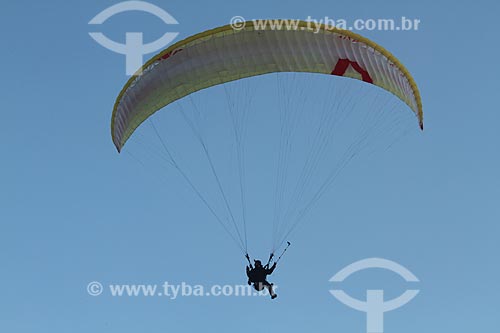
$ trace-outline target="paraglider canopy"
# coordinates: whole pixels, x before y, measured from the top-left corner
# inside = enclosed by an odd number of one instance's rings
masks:
[[[307,29],[309,22],[301,21],[294,30],[280,29],[276,26],[257,27],[253,22],[249,21],[242,30],[235,30],[229,25],[210,30],[194,35],[176,43],[152,58],[124,86],[115,103],[111,123],[112,138],[118,152],[139,125],[151,115],[165,106],[196,91],[216,85],[248,77],[275,72],[307,72],[350,77],[378,86],[392,93],[408,105],[417,116],[420,128],[423,128],[423,118],[422,105],[418,89],[409,72],[391,53],[376,43],[353,32],[324,25],[317,31]]]

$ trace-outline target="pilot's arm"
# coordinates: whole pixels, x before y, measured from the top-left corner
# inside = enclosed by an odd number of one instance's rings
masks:
[[[269,275],[272,274],[276,267],[276,262],[270,267],[272,268],[268,269],[266,273]]]
[[[251,268],[248,266],[246,266],[246,271],[247,277],[251,278],[250,277]]]

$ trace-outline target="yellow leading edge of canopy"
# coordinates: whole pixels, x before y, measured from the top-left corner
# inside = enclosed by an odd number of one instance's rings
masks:
[[[323,30],[327,32],[336,33],[356,40],[363,43],[384,55],[390,61],[406,76],[411,87],[417,103],[417,116],[420,128],[423,130],[423,113],[420,93],[415,81],[412,76],[403,64],[393,55],[387,50],[378,44],[362,36],[351,31],[338,28],[323,24],[321,24],[318,31]],[[236,30],[230,25],[227,25],[208,30],[188,37],[170,46],[153,57],[142,66],[127,82],[122,89],[115,102],[112,115],[111,124],[111,135],[114,136],[114,123],[118,104],[126,91],[140,73],[164,55],[188,44],[196,40],[201,39],[224,32],[233,31],[233,33],[237,33],[243,30]],[[254,21],[246,21],[244,24],[244,30],[249,30],[254,29]],[[299,21],[297,27],[308,29],[311,23],[306,21]],[[266,24],[265,30],[274,30],[270,26]],[[316,30],[319,27],[315,25]],[[259,30],[264,30],[260,27]]]

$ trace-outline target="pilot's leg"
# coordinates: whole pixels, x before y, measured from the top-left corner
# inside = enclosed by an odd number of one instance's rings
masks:
[[[255,282],[253,286],[254,286],[254,289],[258,291],[262,291],[264,287],[263,283],[261,282]]]
[[[269,293],[270,294],[272,299],[276,298],[277,297],[277,293],[276,295],[273,290],[272,283],[271,285],[268,281],[264,281],[263,283],[266,288],[268,289]]]

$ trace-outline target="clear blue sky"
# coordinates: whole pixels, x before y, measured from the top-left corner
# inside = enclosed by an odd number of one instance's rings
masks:
[[[293,236],[294,244],[272,279],[281,287],[278,299],[238,297],[188,297],[172,300],[159,297],[115,298],[105,294],[93,298],[86,293],[87,283],[146,283],[237,284],[245,282],[242,257],[203,206],[180,180],[165,186],[126,156],[117,154],[109,136],[109,122],[114,99],[126,80],[124,58],[101,47],[90,38],[88,20],[116,1],[17,1],[2,2],[0,25],[2,48],[0,159],[0,332],[192,332],[196,331],[243,332],[364,332],[365,315],[341,305],[329,293],[329,278],[347,264],[371,256],[394,260],[409,268],[420,280],[421,293],[408,305],[386,315],[385,332],[451,332],[494,331],[500,323],[498,315],[500,180],[498,89],[497,40],[499,4],[493,1],[271,1],[150,1],[162,7],[178,20],[179,38],[228,23],[231,16],[278,18],[397,18],[404,16],[421,19],[419,32],[364,31],[360,33],[385,46],[407,66],[418,83],[423,99],[426,128],[422,134],[417,130],[380,158],[372,157],[373,167],[347,169],[336,190],[309,217],[314,228],[305,228]],[[154,40],[165,32],[165,24],[148,14],[126,13],[103,24],[103,30],[111,39],[120,40],[126,31],[144,31],[146,40]],[[361,273],[350,282],[351,293],[361,298],[366,287],[386,288],[388,295],[397,296],[409,286],[391,273]]]

